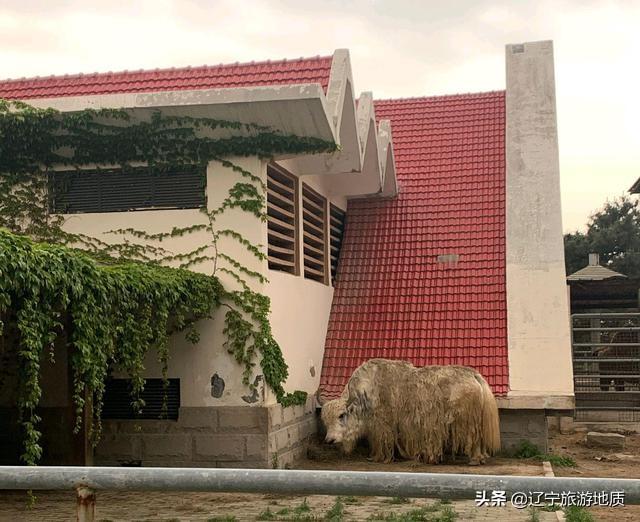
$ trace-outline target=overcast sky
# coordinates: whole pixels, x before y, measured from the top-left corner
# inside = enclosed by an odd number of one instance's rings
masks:
[[[640,0],[616,1],[443,1],[363,0],[354,2],[325,0],[156,0],[127,2],[86,0],[3,0],[0,4],[0,78],[41,75],[210,64],[331,54],[337,47],[350,49],[356,92],[372,90],[375,98],[404,97],[504,89],[504,44],[536,40],[554,39],[564,225],[565,232],[583,227],[590,213],[609,199],[623,194],[640,175]]]

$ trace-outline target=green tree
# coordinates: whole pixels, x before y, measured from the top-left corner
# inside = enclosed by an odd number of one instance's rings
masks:
[[[640,277],[640,200],[633,199],[628,196],[622,196],[612,201],[607,203],[599,210],[592,214],[588,221],[586,233],[576,232],[564,235],[566,271],[568,275],[573,273],[587,265],[589,253],[598,253],[600,257],[600,264],[630,277]]]

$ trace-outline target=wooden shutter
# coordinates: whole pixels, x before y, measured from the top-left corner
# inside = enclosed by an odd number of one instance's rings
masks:
[[[331,203],[330,208],[330,254],[331,274],[332,284],[335,284],[337,269],[342,243],[344,231],[346,212]]]
[[[140,415],[136,415],[131,405],[131,379],[108,379],[106,383],[102,415],[102,419],[160,419],[162,411],[163,397],[164,393],[162,379],[146,379],[144,389],[140,397],[146,402]],[[167,411],[165,419],[177,420],[180,406],[180,379],[169,379],[167,391]]]
[[[143,167],[116,169],[58,171],[52,173],[49,179],[49,205],[51,213],[68,213],[113,212],[152,209],[179,209],[198,208],[206,205],[206,168],[202,166],[185,165],[166,171],[158,171]]]
[[[304,277],[325,283],[328,283],[327,272],[327,240],[326,221],[327,203],[325,198],[321,196],[303,183],[302,188],[303,229]]]
[[[297,216],[298,212],[297,189],[297,179],[292,175],[272,165],[267,165],[267,203],[268,225],[268,263],[269,269],[287,272],[293,274],[298,274],[297,245]]]

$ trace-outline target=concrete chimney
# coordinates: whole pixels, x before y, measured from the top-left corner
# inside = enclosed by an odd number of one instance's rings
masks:
[[[571,407],[573,399],[573,382],[568,297],[567,292],[561,212],[559,160],[557,133],[553,48],[551,40],[507,45],[506,51],[506,274],[510,396],[520,395],[546,397],[554,395],[566,398],[566,404]]]
[[[589,266],[599,266],[599,254],[597,253],[590,253],[589,256]]]

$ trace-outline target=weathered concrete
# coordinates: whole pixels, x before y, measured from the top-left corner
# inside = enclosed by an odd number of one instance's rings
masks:
[[[515,449],[524,441],[528,441],[535,445],[543,452],[547,452],[548,448],[548,431],[545,412],[542,410],[500,410],[500,425],[502,449],[506,451],[511,451]]]
[[[316,432],[316,424],[314,399],[310,398],[305,406],[284,408],[280,405],[245,407],[184,407],[180,409],[178,420],[104,421],[104,435],[96,450],[95,461],[97,465],[193,467],[238,467],[253,468],[288,467],[306,454],[307,442]]]
[[[619,434],[613,433],[588,432],[586,438],[587,445],[590,447],[597,447],[620,450],[624,449],[625,441],[625,436]]]
[[[546,41],[506,46],[506,206],[507,318],[508,332],[510,396],[573,396],[573,390],[568,303],[565,276],[560,190],[553,51],[552,42]]]

